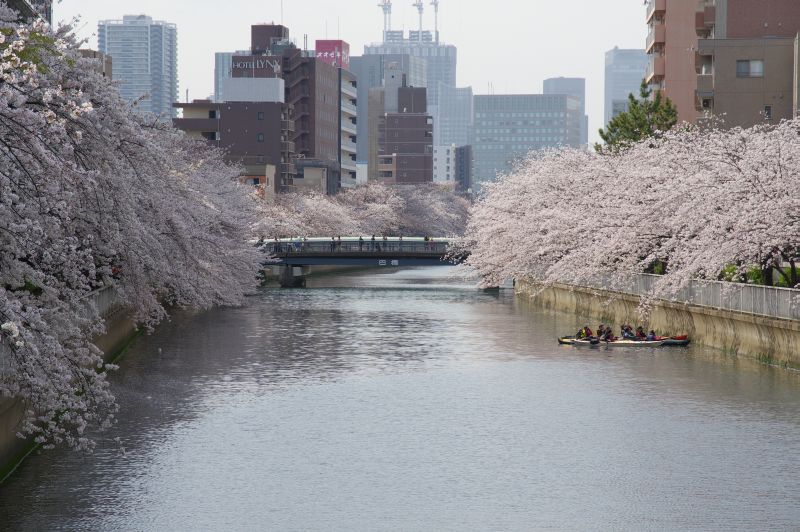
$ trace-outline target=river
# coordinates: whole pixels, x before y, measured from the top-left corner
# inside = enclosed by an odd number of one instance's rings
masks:
[[[555,345],[556,336],[584,325],[576,317],[528,308],[509,293],[483,293],[443,268],[325,277],[312,280],[306,290],[265,289],[241,308],[177,313],[153,334],[138,338],[112,379],[121,407],[118,424],[101,438],[93,456],[59,450],[34,453],[0,489],[0,530],[406,530],[644,530],[687,529],[795,530],[800,529],[800,375],[730,357],[701,347],[628,351],[583,350]]]

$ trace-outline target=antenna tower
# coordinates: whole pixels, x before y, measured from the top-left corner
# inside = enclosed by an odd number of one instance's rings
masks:
[[[438,16],[440,0],[432,0],[430,4],[434,7],[435,19],[435,42],[439,45],[439,39],[438,20]]]
[[[416,2],[412,5],[418,9],[419,15],[419,33],[418,37],[420,45],[423,41],[423,22],[424,4],[423,0],[416,0]]]
[[[387,32],[391,30],[392,26],[391,24],[392,4],[392,0],[381,0],[378,5],[378,7],[382,8],[384,16],[384,43],[386,40]]]

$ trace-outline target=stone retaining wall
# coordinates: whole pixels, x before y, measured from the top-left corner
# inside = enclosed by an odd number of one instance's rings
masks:
[[[0,399],[0,484],[5,479],[36,446],[31,440],[18,438],[17,433],[25,411],[24,404],[20,399]],[[106,361],[110,361],[118,357],[136,335],[136,329],[135,324],[124,310],[119,310],[108,315],[106,319],[107,333],[96,339],[95,344],[106,354]]]
[[[766,363],[800,369],[800,321],[770,318],[732,311],[660,301],[652,308],[647,326],[661,332],[673,334],[689,334],[694,343],[720,349],[727,353],[753,358]],[[537,306],[565,312],[592,319],[592,323],[599,320],[619,326],[624,323],[640,324],[638,296],[558,284],[543,288],[523,282],[517,282],[517,295],[528,298]]]

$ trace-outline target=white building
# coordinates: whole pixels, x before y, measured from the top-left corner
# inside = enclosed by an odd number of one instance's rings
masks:
[[[99,51],[113,58],[115,81],[119,82],[121,95],[130,102],[137,102],[138,110],[155,114],[166,120],[177,116],[177,110],[172,108],[172,104],[178,101],[177,38],[177,28],[175,24],[157,21],[146,15],[125,15],[122,20],[110,20],[100,21],[98,25],[98,43]]]
[[[445,183],[454,184],[456,177],[456,144],[442,146],[434,146],[433,151],[433,174],[435,183]]]
[[[221,81],[221,88],[224,95],[224,99],[217,100],[217,103],[226,102],[274,102],[285,103],[285,81],[281,78],[226,78]]]

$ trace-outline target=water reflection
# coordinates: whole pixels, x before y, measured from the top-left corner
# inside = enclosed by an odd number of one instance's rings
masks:
[[[400,529],[665,528],[788,529],[800,522],[800,485],[792,459],[800,449],[800,376],[701,350],[584,351],[555,346],[554,337],[582,325],[579,318],[530,309],[506,293],[485,294],[437,269],[315,279],[305,291],[266,290],[239,309],[176,314],[170,323],[137,342],[113,380],[122,406],[119,425],[103,439],[94,457],[56,451],[32,458],[0,490],[0,524],[11,530],[261,530]],[[127,453],[120,457],[115,437],[121,438]]]

